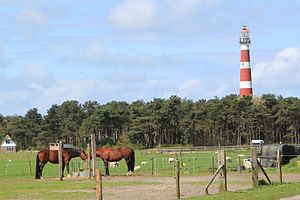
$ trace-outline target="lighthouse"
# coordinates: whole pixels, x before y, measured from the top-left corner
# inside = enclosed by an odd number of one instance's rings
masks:
[[[241,31],[240,42],[241,51],[240,56],[240,95],[241,97],[245,96],[252,95],[252,81],[251,77],[250,58],[250,49],[249,51],[250,42],[249,31],[247,27],[245,26],[244,25]]]

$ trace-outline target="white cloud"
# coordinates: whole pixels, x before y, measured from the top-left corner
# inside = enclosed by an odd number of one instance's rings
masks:
[[[225,94],[229,94],[228,93],[229,84],[224,83],[224,84],[221,85],[217,88],[211,93],[213,95],[211,96],[216,96],[221,97],[227,95]]]
[[[181,82],[178,86],[178,90],[179,91],[174,94],[179,94],[180,96],[194,99],[205,98],[211,98],[215,96],[223,96],[227,94],[228,92],[229,85],[223,82],[226,80],[216,83],[218,82],[210,82],[197,79],[192,79]]]
[[[124,0],[121,4],[114,8],[110,14],[109,20],[117,27],[124,29],[131,30],[139,30],[151,27],[154,24],[156,15],[158,11],[158,6],[151,0]]]
[[[115,66],[115,67],[119,66],[142,67],[152,67],[164,65],[163,66],[177,65],[182,63],[182,59],[177,55],[152,55],[144,53],[137,53],[134,55],[129,55],[124,53],[116,52],[111,52],[107,50],[107,49],[100,45],[93,45],[88,48],[76,51],[72,54],[66,55],[56,61],[62,62],[68,64],[86,64],[92,66],[104,67]]]
[[[205,4],[210,3],[213,1],[211,0],[164,0],[165,3],[169,6],[171,14],[178,17],[182,17],[190,15],[196,12],[198,8],[204,5]]]
[[[53,104],[56,102],[62,102],[68,100],[73,99],[77,100],[81,102],[93,99],[93,100],[97,100],[103,98],[105,98],[107,93],[113,93],[114,91],[119,89],[119,84],[117,83],[110,82],[107,80],[102,79],[97,79],[70,79],[61,79],[56,81],[55,85],[47,90],[45,90],[43,94],[44,98],[49,100],[49,104]]]
[[[278,52],[272,61],[259,63],[256,64],[253,71],[253,78],[255,86],[260,89],[264,93],[275,92],[282,95],[288,94],[292,94],[295,89],[300,87],[300,82],[299,78],[300,70],[300,48],[289,47]]]
[[[39,88],[49,87],[53,85],[54,81],[54,78],[50,71],[46,68],[40,65],[36,64],[32,64],[24,67],[20,75],[19,75],[21,80],[32,87]]]
[[[38,9],[30,8],[23,8],[18,14],[17,12],[16,18],[17,22],[18,22],[23,25],[33,27],[42,27],[47,25],[48,23],[48,18],[45,14],[45,13]]]
[[[196,79],[192,79],[190,80],[184,81],[184,82],[180,84],[178,88],[179,92],[179,95],[182,96],[189,96],[195,94],[195,91],[199,91],[200,88],[204,88],[203,87],[200,81]]]
[[[9,63],[10,65],[10,60],[3,56],[3,52],[1,48],[0,51],[0,68],[5,68]]]
[[[84,59],[85,59],[92,62],[100,62],[104,60],[109,56],[107,51],[103,48],[100,46],[92,45],[94,46],[89,47],[84,53]]]

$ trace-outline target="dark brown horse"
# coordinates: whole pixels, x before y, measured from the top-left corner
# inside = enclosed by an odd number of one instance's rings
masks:
[[[104,148],[100,147],[96,149],[96,156],[101,158],[103,160],[106,171],[106,175],[109,176],[109,168],[108,163],[110,162],[114,162],[119,161],[124,158],[126,162],[128,169],[127,175],[131,175],[134,170],[135,160],[135,154],[133,149],[128,147],[110,148]]]
[[[58,156],[58,150],[53,150],[46,149],[42,150],[37,153],[36,162],[36,179],[41,179],[42,177],[42,171],[47,162],[49,161],[50,163],[57,164],[59,163]],[[83,151],[79,151],[75,149],[67,149],[63,148],[62,151],[62,176],[64,173],[64,169],[66,165],[67,169],[68,176],[69,174],[69,164],[71,159],[75,157],[79,157],[83,160],[86,161],[88,157],[86,153]]]

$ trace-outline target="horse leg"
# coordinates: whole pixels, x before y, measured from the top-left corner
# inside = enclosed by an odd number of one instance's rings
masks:
[[[36,166],[36,179],[41,179],[42,177],[41,167],[41,163],[39,162]]]
[[[69,161],[66,161],[66,167],[67,173],[67,177],[71,177],[70,173],[69,172]]]
[[[130,159],[126,159],[125,158],[128,169],[128,173],[127,171],[126,176],[128,176],[132,175],[131,164]]]
[[[42,177],[41,164],[42,163],[38,163],[36,167],[36,179],[41,179]]]
[[[64,161],[62,164],[62,177],[64,177],[64,173],[65,163]]]
[[[107,176],[111,175],[109,173],[109,168],[108,161],[104,161],[104,164],[106,172],[106,176]]]
[[[42,172],[45,165],[46,164],[40,163],[39,170],[40,179],[43,179]]]
[[[130,163],[129,159],[125,159],[128,169],[128,173],[130,170]]]

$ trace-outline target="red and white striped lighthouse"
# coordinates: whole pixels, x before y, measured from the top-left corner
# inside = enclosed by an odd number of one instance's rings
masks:
[[[252,95],[252,81],[251,77],[250,58],[250,53],[249,48],[250,42],[249,31],[245,25],[241,31],[240,41],[241,49],[240,68],[240,96],[243,96]]]

